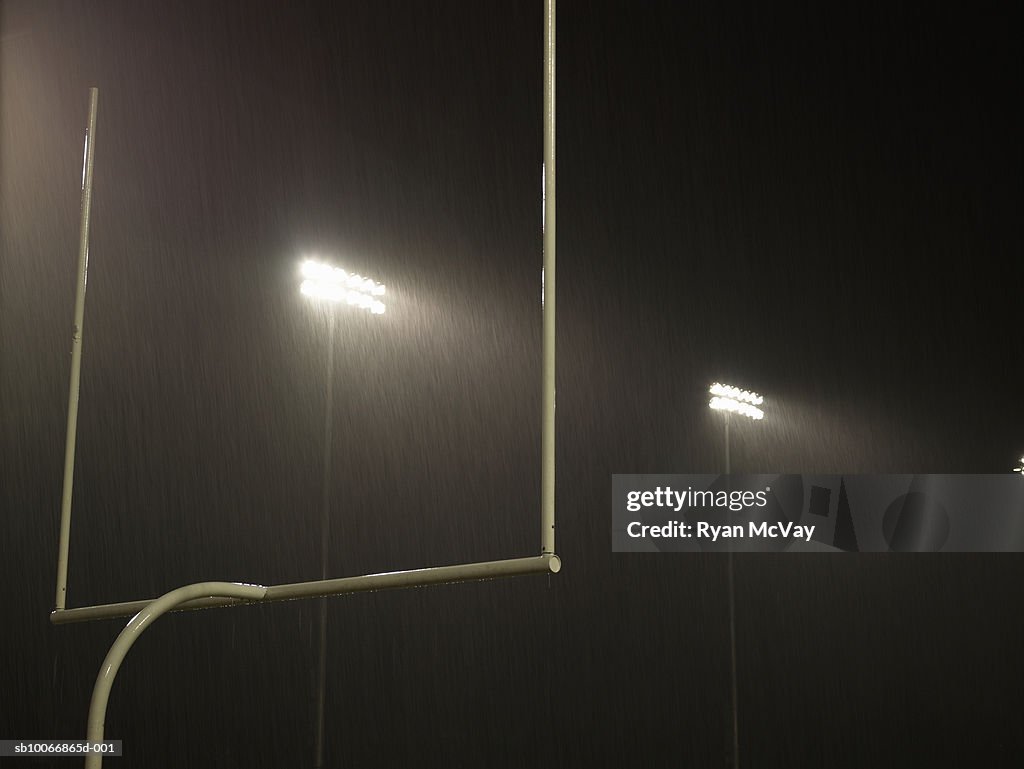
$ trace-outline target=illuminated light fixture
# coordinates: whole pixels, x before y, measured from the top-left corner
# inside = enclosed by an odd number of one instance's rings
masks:
[[[300,287],[301,294],[308,296],[346,304],[368,310],[374,314],[383,314],[386,308],[383,302],[376,298],[384,295],[386,291],[385,286],[365,277],[313,260],[305,260],[301,266],[301,274],[304,279]]]
[[[758,406],[763,403],[763,397],[756,393],[716,382],[710,386],[709,391],[712,396],[709,405],[712,409],[732,413],[740,414],[755,420],[763,420],[764,412]]]
[[[755,406],[761,405],[763,401],[763,397],[756,393],[740,389],[732,386],[720,384],[716,382],[710,386],[709,391],[712,395],[719,396],[724,399],[738,401],[751,404]]]
[[[1012,470],[1013,472],[1020,473],[1024,478],[1024,455],[1019,459],[1020,465]]]

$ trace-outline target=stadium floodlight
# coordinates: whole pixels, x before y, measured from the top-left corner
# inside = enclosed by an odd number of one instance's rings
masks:
[[[709,388],[709,392],[712,396],[708,404],[713,410],[725,412],[725,471],[728,475],[730,471],[729,442],[729,416],[733,413],[739,414],[754,420],[762,420],[765,414],[758,406],[762,404],[764,399],[758,393],[715,382]]]
[[[758,406],[763,403],[763,397],[757,393],[715,382],[710,387],[708,392],[713,396],[709,404],[712,409],[741,414],[755,420],[763,419],[764,413]]]
[[[370,279],[318,261],[307,259],[301,264],[301,274],[304,279],[300,287],[301,293],[307,296],[346,304],[368,310],[374,314],[384,314],[386,307],[379,298],[387,292],[385,286]]]

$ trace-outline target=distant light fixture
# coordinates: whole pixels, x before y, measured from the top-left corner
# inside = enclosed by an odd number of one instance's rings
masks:
[[[304,279],[300,287],[301,294],[311,297],[346,304],[368,310],[374,314],[383,314],[386,308],[383,302],[376,298],[385,294],[386,290],[385,286],[370,279],[321,262],[307,259],[301,264],[301,274]]]
[[[712,397],[709,403],[711,409],[740,414],[755,420],[762,420],[765,413],[757,406],[763,403],[763,397],[756,393],[716,382],[710,386],[709,391]]]
[[[1024,455],[1019,459],[1020,465],[1012,470],[1013,472],[1020,473],[1024,478]]]

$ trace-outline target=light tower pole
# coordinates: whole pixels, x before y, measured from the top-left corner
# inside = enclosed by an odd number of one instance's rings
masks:
[[[299,292],[312,299],[361,308],[375,314],[383,314],[386,308],[381,298],[386,292],[385,286],[374,281],[319,261],[305,260],[301,266],[302,283]],[[332,307],[329,313],[326,358],[326,374],[324,440],[322,487],[321,554],[320,580],[327,580],[329,545],[330,513],[330,493],[329,488],[332,441],[334,346],[337,314]],[[317,724],[314,767],[320,769],[323,765],[326,663],[326,630],[327,626],[326,597],[321,597],[320,603],[317,714]]]
[[[763,402],[763,397],[756,393],[716,382],[710,386],[709,391],[712,397],[708,405],[714,410],[723,412],[724,418],[724,437],[725,471],[726,477],[731,473],[730,460],[729,428],[732,414],[738,414],[756,421],[763,419],[764,413],[759,407]],[[739,769],[737,668],[734,572],[734,555],[731,548],[727,554],[731,667],[731,690],[733,718],[733,768]]]

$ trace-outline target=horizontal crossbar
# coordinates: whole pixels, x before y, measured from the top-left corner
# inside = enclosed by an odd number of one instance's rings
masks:
[[[265,596],[258,601],[224,597],[199,598],[180,604],[174,611],[212,608],[291,600],[441,584],[487,580],[496,578],[558,572],[561,566],[559,557],[550,553],[539,556],[389,572],[358,576],[271,586],[267,588]],[[93,620],[132,616],[145,608],[156,599],[145,599],[136,601],[55,610],[50,614],[51,623],[59,625]]]

